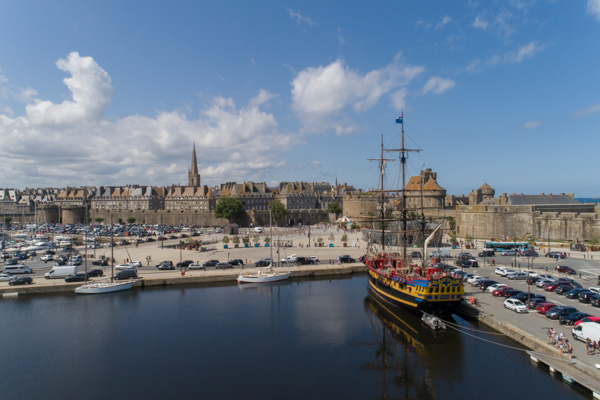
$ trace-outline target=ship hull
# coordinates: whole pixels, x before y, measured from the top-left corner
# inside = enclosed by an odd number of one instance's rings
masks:
[[[378,299],[394,307],[402,308],[411,311],[420,316],[424,312],[440,316],[444,316],[451,315],[455,310],[463,296],[453,295],[451,300],[449,295],[448,301],[429,301],[426,299],[418,297],[412,294],[413,290],[409,290],[410,285],[406,285],[400,286],[381,276],[375,271],[369,269],[369,289],[372,295]]]

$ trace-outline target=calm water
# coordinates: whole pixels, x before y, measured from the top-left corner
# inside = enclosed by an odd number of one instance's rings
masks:
[[[0,301],[1,315],[2,361],[0,365],[1,397],[5,399],[159,399],[173,398],[232,399],[474,399],[541,398],[564,399],[583,398],[581,394],[532,364],[526,354],[490,344],[451,330],[435,336],[411,315],[393,315],[369,298],[365,276],[349,279],[291,282],[269,286],[223,286],[149,289],[95,296],[36,296]],[[508,344],[516,343],[477,333],[482,336]],[[467,322],[458,320],[461,325],[472,326]]]

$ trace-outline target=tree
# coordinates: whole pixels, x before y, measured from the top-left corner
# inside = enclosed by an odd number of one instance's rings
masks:
[[[329,213],[333,213],[337,215],[336,216],[342,213],[343,211],[342,207],[337,203],[333,202],[332,202],[328,204],[328,209]]]
[[[230,220],[242,216],[244,211],[241,202],[236,198],[227,196],[223,196],[219,201],[214,209],[214,213],[215,217]]]
[[[242,238],[242,242],[245,244],[249,244],[250,242],[250,238],[249,236],[245,236]]]
[[[282,220],[288,213],[288,211],[284,204],[278,199],[275,199],[270,202],[269,202],[268,206],[272,213],[272,217],[276,222]]]
[[[222,239],[223,244],[227,245],[228,244],[230,240],[228,236],[226,235],[224,235]]]
[[[334,242],[335,238],[334,234],[333,233],[329,235],[328,240],[332,243]]]
[[[123,219],[122,218],[118,218],[118,224],[122,224],[123,223]]]
[[[447,221],[451,231],[454,231],[456,227],[456,221],[453,217],[449,216],[448,218],[447,216]]]
[[[269,242],[270,244],[270,238],[271,237],[267,236],[264,238],[264,242],[268,244]]]
[[[13,219],[12,217],[8,216],[4,216],[3,223],[6,225],[10,225]]]
[[[343,234],[341,238],[341,240],[344,244],[345,243],[348,241],[348,236],[347,234]]]
[[[317,241],[319,244],[320,247],[323,242],[323,238],[322,237],[318,237],[317,240]]]
[[[232,241],[232,242],[234,245],[238,245],[240,242],[240,240],[239,236],[235,235],[237,236],[233,236]]]
[[[95,222],[100,223],[102,223],[105,219],[101,217],[97,217],[96,219],[95,217]]]
[[[136,222],[136,218],[132,217],[131,217],[127,218],[128,225],[129,224],[134,224]]]
[[[259,234],[255,234],[253,238],[253,242],[256,244],[260,241],[260,237]]]

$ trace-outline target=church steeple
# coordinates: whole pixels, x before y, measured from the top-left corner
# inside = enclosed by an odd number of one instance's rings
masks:
[[[196,187],[200,186],[201,178],[199,173],[198,172],[198,168],[196,155],[195,142],[194,142],[193,146],[193,150],[191,166],[189,171],[188,174],[188,185]]]

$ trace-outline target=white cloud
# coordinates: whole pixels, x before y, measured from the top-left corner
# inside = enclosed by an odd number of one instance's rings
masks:
[[[322,165],[321,161],[317,160],[312,160],[311,163],[312,166],[316,168],[316,167],[320,167]]]
[[[488,26],[488,22],[480,17],[481,16],[477,16],[474,21],[472,25],[474,28],[481,29],[486,29]]]
[[[600,0],[588,0],[586,10],[589,14],[593,15],[596,19],[600,21]]]
[[[540,45],[537,41],[533,41],[523,46],[522,46],[514,52],[509,53],[505,54],[504,59],[504,63],[519,63],[527,59],[532,58],[536,54],[544,50],[546,46]]]
[[[297,23],[306,23],[310,26],[312,26],[317,25],[310,18],[303,16],[300,12],[292,10],[293,9],[288,9],[289,16],[296,20]]]
[[[406,87],[403,87],[396,91],[392,96],[392,104],[393,106],[396,111],[401,111],[405,109],[406,107],[406,98],[408,94],[408,91]]]
[[[216,97],[197,119],[190,119],[183,112],[171,111],[160,112],[154,117],[133,115],[114,121],[103,118],[103,111],[109,105],[112,88],[108,74],[90,57],[81,57],[76,53],[71,53],[66,60],[58,60],[57,67],[72,74],[63,81],[71,91],[72,98],[57,104],[39,98],[27,106],[25,115],[14,117],[9,113],[0,111],[0,142],[11,146],[0,146],[0,175],[4,177],[3,184],[8,187],[37,186],[63,186],[127,184],[134,183],[160,185],[187,183],[187,172],[191,158],[191,143],[196,143],[203,184],[214,184],[226,181],[263,180],[266,174],[285,165],[284,156],[299,140],[293,136],[281,134],[274,116],[261,110],[263,105],[276,96],[263,89],[244,106],[238,107],[231,98]]]
[[[26,110],[28,120],[34,124],[63,124],[87,122],[100,119],[111,100],[113,90],[110,78],[106,72],[90,57],[82,57],[76,52],[71,52],[66,59],[59,59],[56,64],[60,70],[70,73],[72,77],[64,78],[64,82],[72,94],[72,100],[66,100],[59,104],[55,104],[49,101],[36,100],[35,104],[27,105]]]
[[[381,97],[407,84],[424,71],[423,67],[400,64],[400,55],[397,55],[392,63],[382,68],[368,72],[364,74],[352,70],[339,60],[325,66],[307,68],[299,72],[292,82],[292,91],[293,108],[298,114],[305,128],[310,132],[326,129],[331,129],[335,124],[337,133],[348,133],[349,129],[348,123],[344,123],[344,128],[340,130],[339,119],[343,119],[350,109],[356,114],[369,109],[379,102]]]
[[[583,117],[594,114],[600,113],[600,104],[598,104],[579,110],[573,114],[577,117]]]
[[[542,124],[541,123],[540,121],[530,121],[523,124],[522,127],[528,129],[533,129],[538,127]]]
[[[442,28],[447,24],[453,21],[451,17],[446,15],[447,16],[444,16],[440,22],[439,21],[435,28],[437,30]]]
[[[450,79],[446,79],[439,77],[431,77],[426,83],[423,88],[422,92],[425,94],[429,92],[432,92],[436,94],[440,94],[456,86],[455,80]]]

